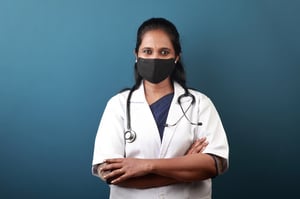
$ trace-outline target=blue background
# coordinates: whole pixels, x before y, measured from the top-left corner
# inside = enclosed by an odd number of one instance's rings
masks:
[[[122,88],[133,85],[133,71],[135,39],[136,30],[143,21],[151,17],[166,17],[176,25],[182,37],[183,57],[187,72],[189,86],[196,88],[208,95],[214,102],[221,116],[230,144],[230,171],[221,177],[214,179],[213,198],[289,198],[298,193],[300,137],[299,133],[300,49],[300,1],[294,0],[200,0],[180,1],[168,0],[162,1],[80,0],[0,0],[0,178],[0,198],[10,199],[27,198],[107,198],[109,191],[108,187],[90,173],[94,141],[99,121],[107,100]]]

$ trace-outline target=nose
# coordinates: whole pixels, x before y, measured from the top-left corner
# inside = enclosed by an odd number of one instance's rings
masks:
[[[154,52],[153,54],[153,58],[156,59],[161,58],[160,54],[158,53],[160,52]]]

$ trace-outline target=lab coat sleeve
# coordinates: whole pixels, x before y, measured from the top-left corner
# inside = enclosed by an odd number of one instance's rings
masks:
[[[208,142],[208,146],[206,148],[203,152],[203,153],[212,154],[223,158],[227,160],[227,164],[228,163],[229,153],[229,149],[227,137],[224,129],[219,115],[214,105],[210,99],[208,97],[204,96],[200,101],[200,117],[203,124],[203,125],[200,129],[200,134],[205,137],[206,137]]]
[[[98,129],[95,140],[94,149],[93,159],[92,164],[92,174],[97,176],[97,165],[103,163],[105,159],[112,158],[119,158],[124,157],[124,114],[124,105],[122,104],[121,95],[115,96],[109,100],[103,113]]]

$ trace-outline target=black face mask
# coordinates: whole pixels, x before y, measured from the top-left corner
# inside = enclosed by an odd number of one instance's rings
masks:
[[[158,83],[162,81],[168,77],[173,71],[175,67],[175,60],[174,58],[168,59],[148,59],[138,58],[137,63],[137,70],[140,76],[144,78],[146,80],[152,83]]]

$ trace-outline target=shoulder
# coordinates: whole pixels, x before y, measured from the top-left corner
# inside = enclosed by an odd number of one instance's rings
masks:
[[[197,105],[203,104],[204,101],[206,105],[208,101],[209,105],[211,102],[210,98],[205,94],[196,89],[188,87],[187,89],[189,93],[194,98],[192,99],[196,102],[196,106]],[[186,95],[186,89],[180,85],[178,84],[180,83],[175,82],[174,85],[176,95],[178,98],[182,96],[182,95]]]
[[[201,92],[200,91],[193,88],[190,88],[188,89],[191,94],[195,96],[196,99],[199,99],[202,100],[200,99],[205,100],[210,100],[210,98],[205,94]]]
[[[199,108],[204,109],[216,109],[215,105],[211,99],[210,97],[203,93],[195,89],[189,89],[189,91],[194,97],[196,102],[196,105],[200,106],[199,107]]]
[[[121,106],[119,105],[123,106],[126,102],[128,95],[130,91],[129,89],[124,89],[122,90],[118,93],[114,95],[108,100],[107,105],[114,106]]]

